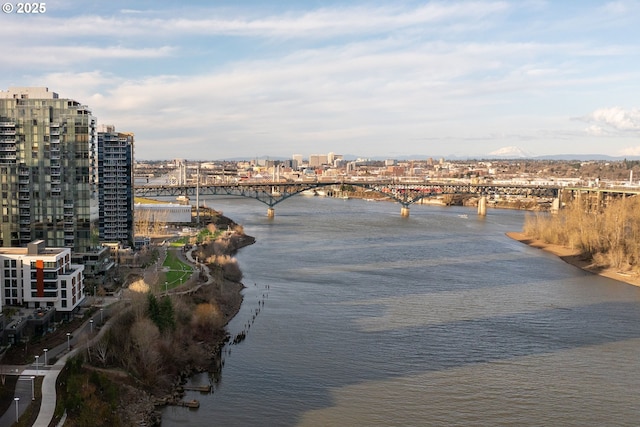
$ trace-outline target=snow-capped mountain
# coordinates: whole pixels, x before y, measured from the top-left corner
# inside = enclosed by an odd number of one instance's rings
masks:
[[[491,152],[487,156],[494,157],[498,157],[507,159],[524,158],[530,158],[534,157],[534,155],[516,146],[507,146]]]

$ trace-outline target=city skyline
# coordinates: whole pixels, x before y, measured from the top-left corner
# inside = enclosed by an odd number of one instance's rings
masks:
[[[486,1],[470,2],[297,2],[221,1],[212,6],[205,2],[125,1],[83,5],[63,0],[46,3],[44,14],[2,13],[0,29],[6,59],[0,79],[0,91],[15,86],[42,86],[90,107],[99,122],[136,133],[136,158],[149,161],[170,158],[205,159],[289,157],[294,153],[336,152],[367,157],[446,156],[481,156],[514,146],[534,155],[577,154],[640,155],[640,111],[637,106],[639,31],[634,18],[640,11],[640,3],[633,1],[603,2]]]

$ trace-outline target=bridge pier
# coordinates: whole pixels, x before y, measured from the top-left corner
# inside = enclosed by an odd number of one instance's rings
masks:
[[[487,197],[483,195],[480,198],[478,201],[478,215],[481,216],[486,216]]]
[[[405,206],[404,205],[401,209],[401,217],[409,217],[410,211],[409,207]]]
[[[275,209],[271,207],[270,206],[267,210],[267,216],[269,219],[273,219],[275,215]]]

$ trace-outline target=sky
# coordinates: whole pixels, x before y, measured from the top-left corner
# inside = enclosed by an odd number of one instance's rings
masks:
[[[172,159],[213,160],[335,153],[368,158],[447,156],[481,156],[512,146],[532,155],[575,154],[640,155],[640,1],[409,1],[225,0],[209,1],[63,0],[45,1],[42,13],[17,13],[18,2],[5,2],[0,18],[0,91],[17,86],[40,86],[89,106],[100,124],[112,124],[120,131],[135,132],[135,157],[140,160]]]

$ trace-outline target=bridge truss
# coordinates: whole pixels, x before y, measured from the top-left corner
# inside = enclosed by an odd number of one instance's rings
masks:
[[[147,185],[135,187],[135,195],[141,197],[176,197],[180,196],[193,197],[197,194],[204,196],[228,195],[255,199],[267,205],[271,211],[279,203],[291,197],[307,191],[329,188],[335,191],[343,191],[351,187],[358,187],[379,193],[399,203],[406,209],[412,204],[422,199],[448,195],[492,196],[505,196],[536,197],[556,199],[561,187],[534,185],[486,184],[452,183],[442,183],[428,182],[416,184],[390,182],[346,181],[312,181],[310,182],[277,182],[249,183],[245,182],[229,184],[203,185]]]

